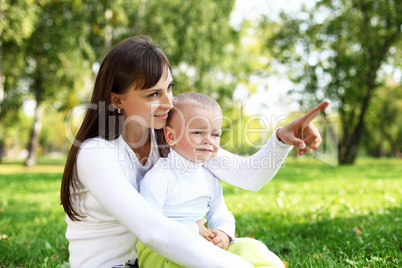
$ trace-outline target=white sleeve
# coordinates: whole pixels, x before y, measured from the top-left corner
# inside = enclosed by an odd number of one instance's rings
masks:
[[[146,173],[140,185],[140,193],[150,205],[159,211],[163,214],[163,208],[169,198],[170,194],[170,190],[174,185],[174,178],[169,170],[162,169],[158,169],[157,165],[153,169]],[[199,226],[195,223],[183,224],[193,232],[196,234],[199,234]]]
[[[213,178],[214,182],[214,186],[215,194],[214,198],[210,201],[209,206],[209,210],[206,215],[208,222],[209,227],[212,229],[218,229],[224,232],[233,240],[235,237],[235,219],[234,217],[227,207],[224,200],[223,194],[222,187],[217,179]]]
[[[225,251],[213,245],[200,236],[196,235],[192,232],[173,220],[166,218],[149,205],[145,200],[126,179],[123,171],[120,165],[116,149],[110,148],[85,148],[85,146],[80,151],[77,158],[77,173],[80,181],[91,193],[99,203],[123,225],[134,234],[147,246],[156,252],[169,259],[185,267],[251,267],[253,266],[241,258],[235,255]]]
[[[243,157],[231,153],[222,149],[220,149],[215,157],[204,164],[205,167],[214,174],[217,178],[235,186],[248,190],[256,191],[273,178],[280,168],[293,146],[282,143],[278,139],[275,131],[264,146],[259,151],[253,155],[248,157]]]

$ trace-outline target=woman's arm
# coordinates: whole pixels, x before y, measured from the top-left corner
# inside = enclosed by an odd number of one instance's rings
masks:
[[[149,205],[126,179],[119,162],[117,151],[113,148],[84,148],[79,151],[77,162],[77,173],[81,182],[91,193],[99,203],[123,225],[134,234],[147,246],[156,252],[181,265],[187,267],[251,267],[253,266],[241,258],[220,249],[176,222],[163,216]]]

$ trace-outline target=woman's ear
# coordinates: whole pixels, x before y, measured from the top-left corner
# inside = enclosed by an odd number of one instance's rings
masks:
[[[113,92],[111,92],[111,97],[110,101],[113,106],[117,109],[122,108],[123,104],[122,103],[121,95],[117,93]]]
[[[174,129],[170,126],[166,126],[164,129],[164,133],[166,142],[171,146],[174,146],[176,143],[176,134]]]

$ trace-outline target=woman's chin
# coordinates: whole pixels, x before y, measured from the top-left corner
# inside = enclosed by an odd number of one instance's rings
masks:
[[[152,129],[157,130],[163,129],[166,125],[166,123],[158,123],[160,124],[156,123],[158,124],[153,124],[151,127]]]

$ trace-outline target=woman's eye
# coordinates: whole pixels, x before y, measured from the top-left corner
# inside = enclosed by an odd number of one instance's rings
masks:
[[[168,88],[171,89],[173,89],[173,86],[176,84],[171,83]]]
[[[153,93],[149,95],[148,96],[148,97],[153,98],[157,97],[158,93]]]

